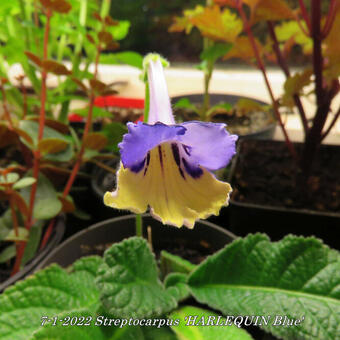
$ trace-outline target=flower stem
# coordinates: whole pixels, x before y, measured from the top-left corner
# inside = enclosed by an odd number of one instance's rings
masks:
[[[143,237],[143,225],[142,216],[140,214],[136,214],[136,236]]]

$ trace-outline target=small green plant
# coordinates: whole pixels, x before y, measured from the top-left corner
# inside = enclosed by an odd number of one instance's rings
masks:
[[[101,132],[92,132],[93,120],[111,116],[105,110],[95,107],[95,98],[112,92],[111,86],[100,81],[98,77],[98,67],[103,50],[108,52],[105,56],[105,63],[116,63],[125,62],[141,67],[141,57],[133,52],[115,52],[119,45],[118,41],[126,36],[129,26],[129,22],[113,20],[109,15],[110,1],[104,0],[100,3],[84,0],[60,0],[22,1],[18,0],[11,3],[1,2],[0,7],[0,97],[3,113],[0,122],[0,147],[3,155],[0,165],[0,198],[2,202],[0,224],[0,262],[12,267],[12,275],[16,273],[41,249],[45,246],[51,235],[56,221],[55,217],[62,213],[72,213],[78,216],[86,217],[85,213],[76,208],[71,192],[73,184],[81,173],[81,166],[88,161],[109,169],[100,159],[116,157],[112,152],[117,152],[117,145],[107,141],[120,139],[126,128],[118,123],[107,124]],[[69,123],[70,102],[74,99],[80,99],[87,105],[82,111],[85,122],[83,129],[79,135]],[[21,72],[11,84],[9,73],[9,67],[18,63],[21,67]],[[48,88],[48,80],[55,77],[57,85],[53,88]],[[89,68],[93,64],[93,73]]]

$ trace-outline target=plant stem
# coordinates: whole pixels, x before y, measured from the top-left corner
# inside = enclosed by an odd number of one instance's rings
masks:
[[[144,106],[144,117],[143,119],[144,123],[148,123],[148,119],[150,103],[150,95],[148,79],[146,79],[145,86]],[[140,214],[136,214],[136,236],[143,237],[143,224],[142,217]]]
[[[285,140],[287,146],[294,160],[298,163],[298,157],[295,150],[294,146],[291,142],[288,135],[283,122],[280,115],[277,102],[274,97],[272,89],[267,76],[263,61],[262,60],[252,32],[249,22],[243,9],[242,1],[238,1],[238,7],[237,7],[243,22],[247,34],[254,52],[257,62],[258,67],[262,73],[272,102],[274,113],[278,121],[283,133]]]
[[[54,217],[50,222],[44,234],[42,241],[40,245],[40,249],[43,249],[46,245],[52,233],[55,223],[56,219]]]
[[[304,147],[301,162],[301,168],[306,179],[310,176],[311,169],[318,149],[322,139],[321,135],[329,112],[331,99],[330,93],[323,87],[323,76],[322,72],[323,68],[322,43],[321,22],[321,0],[312,0],[311,15],[313,47],[313,65],[315,80],[315,90],[317,105],[317,110],[314,117],[312,126],[305,139]]]
[[[149,90],[149,86],[148,82],[146,82],[145,87],[145,91],[144,108],[144,119],[143,119],[146,124],[148,122],[149,108],[150,104],[150,100],[149,95],[150,95]]]
[[[305,21],[309,32],[311,32],[312,28],[311,29],[311,24],[309,16],[303,0],[299,0],[299,4],[302,16],[304,20]]]
[[[35,178],[35,182],[32,185],[30,195],[28,215],[26,220],[25,227],[28,231],[31,229],[33,223],[32,222],[34,206],[35,199],[36,195],[39,172],[40,160],[40,153],[39,149],[35,149],[33,153],[33,177]],[[39,121],[39,130],[38,134],[37,147],[42,138],[45,124],[45,114],[46,96],[47,88],[46,84],[47,76],[47,72],[43,69],[42,74],[41,102]],[[44,37],[43,58],[46,59],[47,57],[48,45],[48,41],[50,29],[50,20],[52,16],[51,10],[48,10],[46,14],[46,24],[45,28]],[[19,271],[26,246],[26,243],[22,243],[19,247],[15,263],[13,268],[12,275]]]
[[[209,110],[210,104],[210,99],[209,90],[210,82],[212,75],[214,64],[213,62],[209,61],[207,63],[206,69],[204,72],[204,92],[203,105],[201,115],[204,121],[206,119],[207,115],[207,111]],[[209,38],[205,37],[203,39],[203,50],[205,50],[210,47],[213,43]],[[206,6],[212,6],[215,2],[212,0],[206,0]]]
[[[64,189],[63,193],[63,197],[66,197],[70,191],[71,188],[81,165],[83,156],[85,149],[85,141],[92,125],[93,112],[95,97],[94,91],[91,89],[89,107],[83,135],[82,140],[81,146],[77,158],[77,160],[73,168],[69,178]],[[95,60],[95,69],[93,79],[97,80],[98,71],[98,67],[101,50],[100,46],[98,46],[96,55]]]
[[[325,24],[322,30],[322,37],[325,39],[328,35],[333,25],[337,11],[336,8],[336,0],[331,0],[331,2],[329,6],[329,10],[327,15]]]
[[[273,48],[274,52],[276,55],[277,61],[279,65],[283,71],[286,77],[286,78],[290,77],[290,72],[287,64],[284,57],[283,56],[280,49],[279,44],[274,28],[273,24],[271,21],[267,21],[267,25],[268,27],[269,33],[273,42]],[[298,94],[294,94],[293,98],[298,110],[299,114],[305,134],[307,133],[308,129],[308,123],[304,109],[302,103]]]
[[[340,107],[335,114],[330,124],[326,130],[322,135],[321,137],[321,141],[328,135],[333,127],[340,116]]]
[[[2,95],[2,103],[4,114],[9,124],[9,127],[12,131],[13,129],[13,123],[7,106],[6,93],[4,87],[4,83],[2,79],[1,78],[0,88]]]

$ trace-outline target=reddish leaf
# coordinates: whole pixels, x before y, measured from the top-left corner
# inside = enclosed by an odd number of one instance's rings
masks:
[[[86,34],[86,37],[90,43],[95,44],[95,40],[94,39],[90,34]]]
[[[14,130],[17,134],[18,135],[26,141],[27,143],[32,144],[33,144],[33,140],[32,139],[27,132],[23,130],[16,127],[14,127]]]
[[[70,71],[62,64],[52,60],[43,60],[41,65],[44,70],[48,72],[50,72],[57,75],[68,75],[72,73],[71,71]]]
[[[120,46],[121,45],[117,42],[113,40],[108,44],[106,44],[106,49],[109,50],[117,50]]]
[[[109,26],[116,26],[120,23],[118,22],[120,21],[114,20],[109,16],[106,16],[105,19],[105,24]]]
[[[64,134],[68,133],[69,132],[69,128],[68,125],[65,124],[53,119],[45,119],[45,125],[50,127]],[[30,118],[30,120],[37,121],[39,121],[39,117],[37,116]]]
[[[99,94],[101,94],[103,92],[107,89],[107,85],[104,83],[100,81],[95,79],[91,79],[89,82],[92,89]]]
[[[74,77],[70,78],[85,92],[89,91],[88,90],[86,86],[82,83],[82,81]]]
[[[65,141],[60,139],[54,138],[45,138],[47,139],[42,139],[38,144],[38,149],[44,154],[57,153],[62,151],[66,149],[68,145],[69,144]]]
[[[8,126],[5,124],[1,123],[0,126],[0,148],[4,147],[8,145],[13,144],[17,141],[17,134],[14,127],[14,131],[10,130]]]
[[[72,213],[76,208],[74,203],[71,197],[70,196],[64,197],[61,195],[59,195],[58,198],[62,204],[62,212],[68,213]]]
[[[97,20],[101,22],[102,22],[102,18],[98,12],[94,12],[96,13],[93,13],[93,17]]]
[[[24,52],[29,59],[30,60],[35,64],[38,66],[41,66],[42,61],[41,58],[32,53],[28,51],[26,51]]]
[[[98,37],[99,41],[105,44],[108,44],[113,40],[113,36],[108,32],[104,31],[100,31],[98,34]]]
[[[84,142],[85,147],[91,149],[96,150],[100,150],[104,148],[107,144],[108,140],[107,141],[107,137],[102,134],[95,132],[91,133],[89,133],[85,139]]]
[[[40,2],[45,9],[47,9],[60,13],[68,13],[71,9],[72,8],[71,4],[64,0],[40,0]]]

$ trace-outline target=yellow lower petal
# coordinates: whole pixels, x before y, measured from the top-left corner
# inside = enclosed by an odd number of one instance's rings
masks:
[[[183,170],[184,176],[182,176],[173,155],[170,143],[164,143],[150,151],[150,162],[144,175],[145,168],[136,174],[127,168],[125,169],[122,164],[117,174],[118,181],[116,192],[107,192],[104,197],[104,203],[109,206],[120,209],[127,209],[137,213],[144,213],[150,205],[152,215],[165,224],[170,224],[179,227],[185,225],[189,227],[193,227],[196,220],[202,218],[206,218],[211,215],[218,215],[221,207],[227,205],[231,188],[229,184],[218,180],[208,171],[202,168],[203,174],[198,178],[193,178]]]

